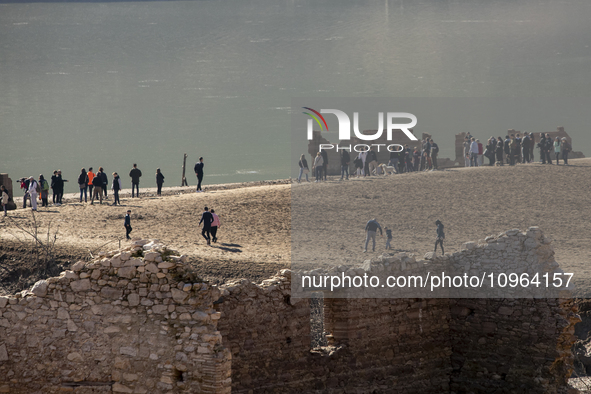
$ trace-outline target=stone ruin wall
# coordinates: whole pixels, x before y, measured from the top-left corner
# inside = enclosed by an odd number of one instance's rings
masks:
[[[9,204],[7,208],[7,209],[12,210],[16,209],[16,205],[14,201],[14,197],[12,180],[8,175],[7,173],[0,173],[0,185],[4,185],[6,188],[10,197],[9,200]]]
[[[79,262],[59,276],[37,282],[31,290],[0,298],[0,393],[44,394],[62,392],[89,393],[229,393],[230,369],[229,353],[221,346],[221,337],[216,327],[220,314],[213,309],[213,302],[219,295],[219,290],[204,283],[191,283],[181,270],[187,258],[161,248],[145,252],[142,257],[132,257],[133,250],[141,250],[144,242],[140,241],[130,250],[109,253],[90,263]]]
[[[185,258],[151,242],[140,258],[130,256],[141,244],[129,250],[109,252],[91,263],[78,263],[58,277],[39,282],[30,290],[0,299],[0,392],[21,393],[50,393],[61,392],[90,393],[370,393],[527,392],[532,393],[567,392],[566,382],[571,373],[574,324],[579,321],[572,299],[427,299],[407,298],[369,299],[324,299],[324,328],[329,342],[327,347],[311,349],[310,301],[291,297],[292,272],[287,269],[258,285],[239,279],[219,288],[202,283],[188,272]],[[527,234],[515,230],[475,243],[468,243],[450,258],[487,263],[495,250],[525,259],[535,249]],[[363,265],[371,272],[400,270],[438,262],[439,258],[428,254],[425,261],[402,255],[384,255]],[[554,259],[548,240],[532,228],[543,258]]]

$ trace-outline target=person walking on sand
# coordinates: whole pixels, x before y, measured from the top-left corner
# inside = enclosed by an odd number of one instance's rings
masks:
[[[390,228],[386,227],[385,228],[387,238],[386,245],[386,250],[390,250],[391,248],[392,235],[392,231]]]
[[[157,196],[161,196],[162,186],[164,182],[164,176],[161,172],[160,168],[157,168],[156,173],[157,192]]]
[[[84,194],[84,201],[87,202],[87,194],[88,184],[89,178],[85,169],[86,168],[82,168],[80,174],[78,178],[78,182],[80,191],[80,196],[79,200],[80,204],[82,201],[82,197]]]
[[[39,183],[41,191],[41,195],[42,207],[48,207],[49,184],[42,174],[39,177]]]
[[[131,219],[130,214],[131,216],[131,210],[127,210],[126,217],[125,215],[124,222],[124,226],[126,230],[126,239],[130,239],[132,238],[128,235],[130,234],[132,230],[131,223]]]
[[[140,178],[142,175],[142,171],[137,168],[137,164],[134,163],[133,166],[132,170],[130,171],[129,176],[131,177],[132,185],[132,199],[134,196],[134,190],[137,190],[136,196],[139,198],[139,184]]]
[[[309,171],[308,164],[307,162],[304,154],[302,154],[299,161],[299,165],[300,171],[299,169],[298,183],[302,182],[301,181],[302,175],[304,175],[305,173],[306,181],[310,183],[308,176]]]
[[[375,217],[367,222],[366,227],[365,225],[366,239],[365,244],[364,253],[367,252],[368,242],[369,244],[370,239],[372,239],[373,240],[372,251],[376,252],[375,251],[376,237],[376,233],[379,228],[380,234],[382,237],[383,235],[382,229]]]
[[[94,192],[93,193],[91,200],[91,205],[95,204],[94,203],[95,198],[101,199],[100,200],[100,204],[102,204],[103,197],[103,193],[102,189],[103,185],[103,180],[102,174],[103,168],[99,166],[99,171],[98,171],[93,179]]]
[[[112,172],[113,178],[112,185],[111,189],[113,190],[114,200],[113,204],[112,205],[114,206],[118,204],[120,205],[119,192],[122,188],[122,183],[119,175],[115,172],[113,174]]]
[[[200,157],[198,162],[196,163],[194,167],[194,171],[198,179],[198,183],[197,187],[196,192],[202,192],[202,186],[201,186],[203,179],[204,173],[203,168],[204,170],[204,166],[203,157]]]
[[[221,226],[220,222],[219,217],[215,212],[213,208],[210,211],[212,215],[213,219],[213,221],[211,224],[211,230],[210,230],[212,238],[212,242],[216,243],[217,241],[217,231]]]
[[[30,177],[29,178],[29,187],[28,191],[31,199],[31,205],[32,211],[36,211],[37,209],[37,200],[38,192],[41,190],[37,181],[35,181],[33,176],[32,176]]]
[[[435,224],[436,224],[437,228],[437,236],[435,244],[435,248],[434,253],[436,253],[438,244],[441,246],[442,254],[443,256],[444,252],[444,245],[443,245],[445,237],[444,230],[444,226],[440,220],[437,220]]]
[[[317,152],[317,154],[314,160],[314,162],[313,167],[315,172],[316,178],[315,182],[321,182],[322,180],[323,159],[321,153],[322,152]]]
[[[88,189],[90,197],[92,198],[93,194],[93,188],[94,188],[93,184],[93,180],[95,176],[95,174],[92,170],[94,169],[91,167],[89,167],[89,169],[87,173],[88,180],[87,185],[88,183]]]
[[[202,215],[201,219],[198,225],[202,225],[200,224],[203,223],[202,236],[206,239],[207,243],[207,245],[211,245],[211,226],[214,220],[213,215],[209,211],[208,207],[204,207],[204,211]]]
[[[10,196],[9,198],[8,192],[5,186],[4,185],[0,185],[0,189],[2,201],[3,215],[5,218],[7,215],[7,208],[9,201]]]

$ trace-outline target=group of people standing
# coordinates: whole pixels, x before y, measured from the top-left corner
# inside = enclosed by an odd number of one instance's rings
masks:
[[[538,142],[536,144],[536,136],[532,133],[525,132],[523,135],[516,133],[512,133],[505,136],[505,139],[499,136],[498,138],[490,137],[485,147],[478,139],[473,138],[469,132],[464,139],[464,154],[466,167],[474,167],[483,165],[483,157],[489,158],[489,166],[497,165],[501,166],[505,164],[514,165],[517,163],[533,163],[535,146],[539,149],[542,164],[552,164],[552,157],[554,157],[558,165],[561,157],[565,165],[568,165],[568,155],[572,150],[572,146],[565,137],[561,138],[557,137],[553,138],[547,133],[540,133]]]
[[[408,172],[434,170],[438,169],[437,157],[439,152],[439,148],[432,138],[426,138],[421,141],[421,147],[415,147],[413,151],[407,144],[399,151],[389,152],[389,159],[385,169],[379,164],[377,154],[373,146],[367,151],[359,152],[353,161],[356,177],[364,177],[383,174],[387,171],[397,174]],[[316,182],[327,181],[328,154],[326,150],[320,150],[313,159],[312,167]],[[344,149],[339,152],[340,158],[341,176],[340,180],[348,180],[350,175],[351,153]],[[299,174],[297,180],[299,184],[304,175],[307,182],[310,182],[308,176],[310,170],[305,155],[302,154],[298,163],[299,167]]]
[[[80,191],[79,201],[81,202],[84,196],[84,202],[87,202],[87,191],[89,191],[91,196],[91,204],[92,206],[97,198],[102,205],[103,198],[108,199],[107,193],[109,181],[108,177],[102,166],[98,170],[95,174],[91,166],[87,172],[83,167],[78,178],[78,183]],[[139,184],[142,173],[135,162],[128,176],[131,178],[132,194],[132,198],[136,197],[139,198]],[[122,189],[122,180],[117,172],[112,173],[113,178],[111,184],[111,189],[113,192],[113,205],[121,205],[120,200],[119,193]],[[158,194],[160,196],[162,184],[164,181],[164,177],[159,169],[156,170],[156,178],[158,186]]]

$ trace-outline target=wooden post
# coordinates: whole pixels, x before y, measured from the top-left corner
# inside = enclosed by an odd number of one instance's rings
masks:
[[[186,163],[187,155],[185,152],[184,157],[182,169],[182,180],[181,187],[185,186],[189,186],[188,185],[185,175]]]

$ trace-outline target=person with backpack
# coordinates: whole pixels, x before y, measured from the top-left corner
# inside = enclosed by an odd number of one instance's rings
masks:
[[[445,237],[444,230],[444,226],[440,220],[437,220],[435,223],[437,227],[437,236],[435,244],[435,248],[434,253],[436,253],[438,245],[441,245],[442,255],[444,254],[444,245],[443,245]]]
[[[136,197],[139,198],[139,184],[140,178],[142,175],[142,171],[137,168],[137,164],[134,163],[133,166],[132,170],[130,171],[129,176],[131,177],[132,185],[132,199],[134,196],[134,189],[137,189],[137,192]]]
[[[78,178],[78,181],[80,192],[79,202],[81,203],[82,201],[82,197],[84,194],[84,201],[87,202],[87,194],[88,184],[89,178],[85,169],[86,168],[82,168],[80,174]]]
[[[36,211],[37,209],[37,197],[40,191],[40,187],[38,182],[34,180],[34,176],[30,176],[29,179],[29,187],[28,191],[31,199],[31,205],[32,211]]]
[[[2,201],[3,212],[3,216],[6,217],[7,215],[7,209],[9,202],[10,196],[8,195],[8,191],[4,185],[0,185],[0,189]]]
[[[115,172],[111,174],[113,175],[112,188],[114,197],[114,201],[112,205],[114,206],[118,204],[120,205],[119,192],[122,188],[122,184],[119,175]]]
[[[350,155],[348,151],[344,150],[342,150],[340,160],[341,158],[341,176],[340,180],[342,181],[345,176],[347,181],[349,178],[349,171]]]
[[[41,190],[41,193],[42,207],[48,207],[48,202],[49,184],[42,174],[39,177],[39,182]]]
[[[567,141],[566,137],[563,137],[561,141],[562,141],[561,152],[562,150],[562,156],[564,163],[564,165],[568,165],[568,155],[572,150],[572,148],[571,144]]]
[[[102,204],[103,196],[103,190],[102,192],[103,182],[102,172],[103,170],[101,166],[93,179],[94,192],[91,199],[91,205],[95,204],[94,203],[95,198],[100,199],[100,204]]]

